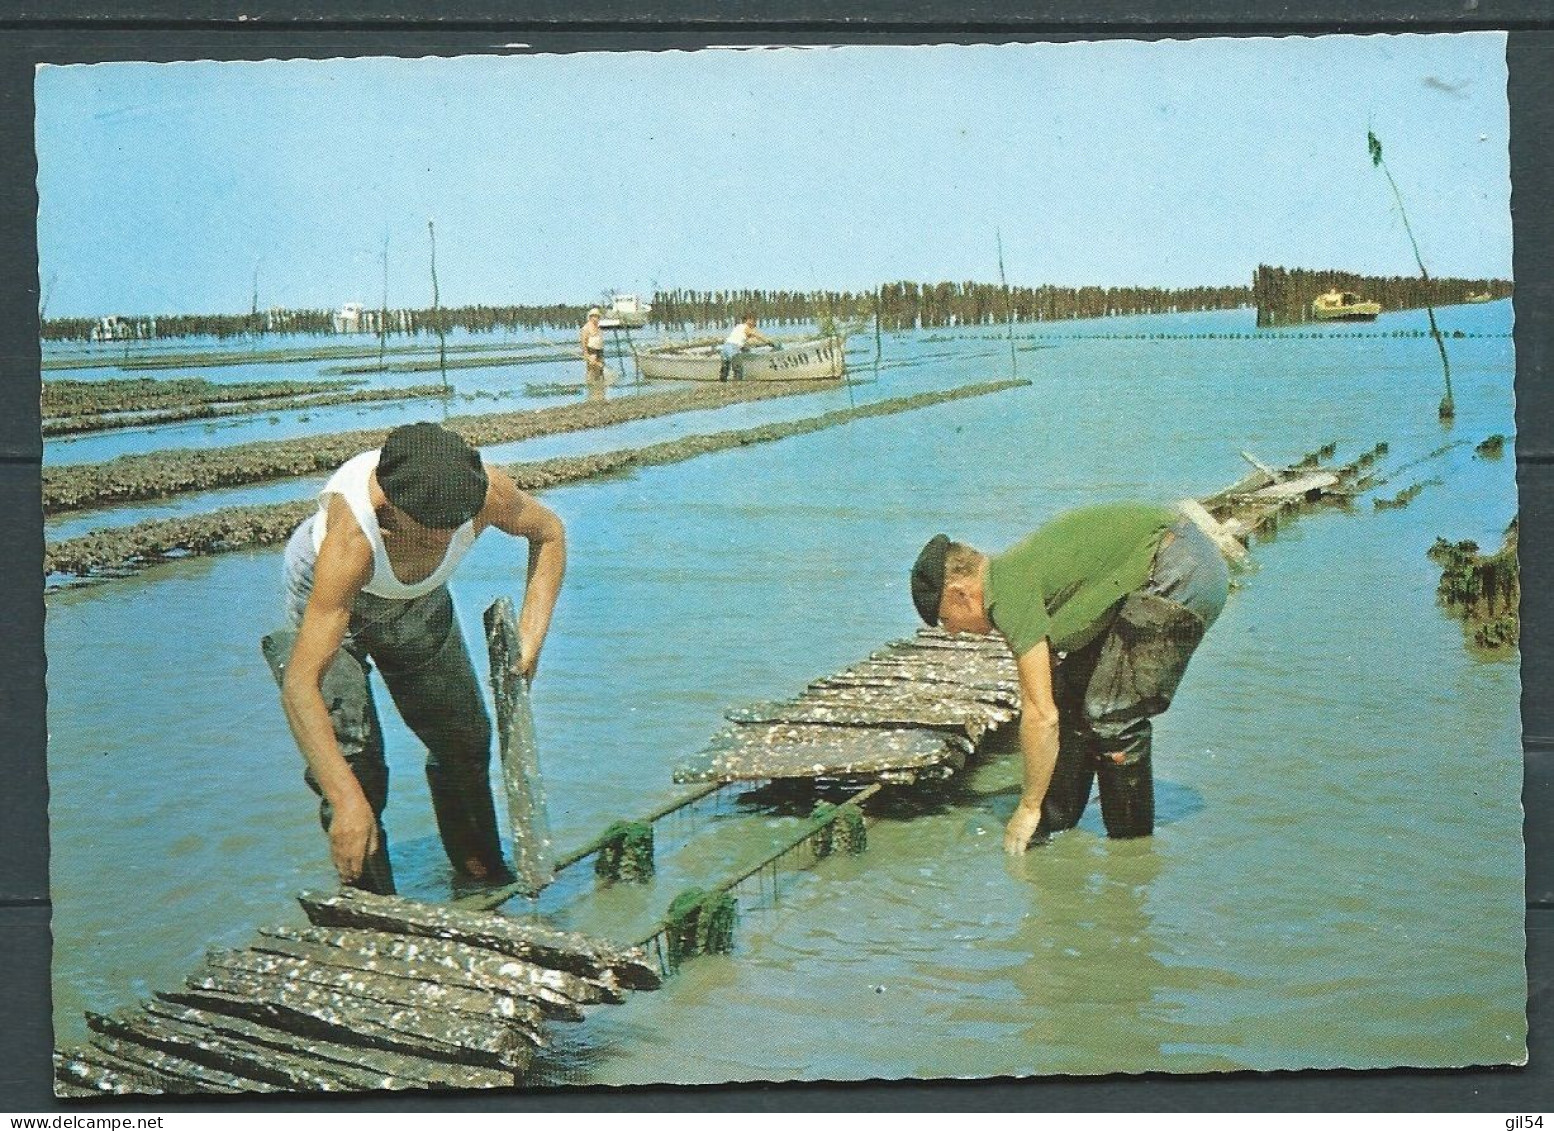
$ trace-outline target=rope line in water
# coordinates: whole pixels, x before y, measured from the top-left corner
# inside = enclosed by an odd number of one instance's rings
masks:
[[[839,846],[852,853],[862,852],[866,841],[861,805],[884,787],[877,781],[836,806],[819,805],[800,832],[753,865],[711,888],[691,888],[677,896],[666,911],[665,919],[647,937],[634,944],[651,950],[660,956],[664,973],[673,973],[684,959],[698,953],[727,953],[731,950],[733,928],[737,915],[737,902],[731,893],[736,886],[773,868],[773,901],[776,901],[775,867],[779,860],[810,844],[817,860]],[[823,835],[831,847],[822,853],[815,845],[816,835]]]
[[[616,821],[596,838],[557,859],[554,866],[556,873],[608,848],[621,839],[623,827],[646,826],[648,830],[648,875],[652,874],[652,825],[667,816],[690,806],[708,795],[720,791],[725,783],[713,781],[668,802],[634,822]],[[480,910],[493,910],[517,896],[525,893],[521,887],[515,884],[476,894],[455,901],[455,906]],[[640,846],[635,850],[640,853]]]

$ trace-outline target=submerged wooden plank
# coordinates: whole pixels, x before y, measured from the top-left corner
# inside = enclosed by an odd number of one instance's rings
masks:
[[[1019,687],[1016,668],[1011,661],[1007,666],[989,662],[962,663],[910,662],[895,658],[867,660],[852,666],[835,675],[818,679],[809,686],[833,686],[880,681],[921,683],[927,685],[961,686],[975,691],[1017,695]]]
[[[1247,550],[1238,537],[1238,531],[1233,524],[1220,522],[1201,504],[1195,500],[1185,499],[1177,504],[1179,510],[1197,526],[1200,531],[1213,542],[1227,562],[1236,563],[1244,561],[1247,555]]]
[[[381,957],[434,968],[440,976],[468,977],[479,983],[511,987],[516,991],[525,987],[549,1000],[559,999],[582,1004],[623,1002],[624,996],[615,983],[551,968],[508,955],[446,939],[420,935],[402,935],[355,928],[313,926],[302,928],[273,927],[260,932],[267,938],[330,946],[365,960]]]
[[[115,1094],[112,1089],[99,1089],[67,1080],[62,1080],[55,1078],[53,1085],[53,1093],[57,1098],[68,1099],[78,1099],[91,1098],[106,1094]],[[120,1094],[132,1094],[134,1089],[123,1089]],[[156,1094],[160,1094],[160,1089],[147,1089]]]
[[[961,685],[934,685],[917,681],[878,680],[869,682],[810,688],[790,703],[794,706],[817,707],[865,711],[892,710],[904,713],[926,712],[933,718],[962,714],[969,719],[980,718],[996,721],[1005,721],[1018,706],[1018,698],[1012,695],[981,691]]]
[[[1266,464],[1244,449],[1239,454],[1246,461],[1265,479],[1270,482],[1277,480],[1280,476],[1280,472]]]
[[[481,977],[452,968],[380,955],[362,954],[323,944],[264,936],[250,949],[330,968],[404,980],[411,984],[430,983],[458,989],[508,996],[529,1003],[544,1017],[577,1021],[583,1018],[581,1007],[563,995],[518,979],[502,980]]]
[[[1252,493],[1250,499],[1255,502],[1308,497],[1314,493],[1319,493],[1336,485],[1339,481],[1339,475],[1331,472],[1318,472],[1282,481],[1262,488]]]
[[[379,1078],[354,1066],[302,1058],[276,1049],[254,1045],[242,1039],[214,1032],[206,1028],[144,1012],[127,1010],[111,1016],[87,1013],[89,1028],[129,1044],[139,1045],[169,1053],[222,1072],[262,1081],[290,1090],[317,1091],[368,1090],[381,1086]]]
[[[934,637],[925,630],[913,638],[894,642],[875,652],[865,662],[886,663],[900,665],[910,670],[956,673],[971,678],[1001,682],[1018,680],[1018,673],[1014,658],[1003,640],[974,637]]]
[[[81,1096],[116,1094],[162,1094],[164,1089],[153,1081],[151,1074],[137,1065],[114,1058],[93,1046],[81,1046],[53,1053],[55,1092],[60,1095]]]
[[[787,778],[869,776],[910,781],[923,774],[943,777],[958,770],[977,741],[990,729],[1016,718],[1020,707],[1018,673],[1006,643],[1000,637],[949,633],[926,627],[909,639],[896,641],[839,673],[815,680],[794,700],[758,703],[729,711],[725,717],[736,726],[717,733],[698,757],[676,771],[676,780],[774,780]]]
[[[440,1061],[459,1070],[472,1066],[500,1071],[513,1078],[527,1066],[527,1044],[518,1044],[514,1057],[494,1060],[483,1054],[470,1054],[461,1046],[444,1042],[426,1034],[381,1024],[356,1002],[340,1007],[296,999],[280,999],[266,987],[253,983],[241,985],[193,977],[185,989],[158,992],[157,998],[165,1003],[246,1020],[309,1038],[318,1037],[341,1044],[388,1051],[423,1059]]]
[[[940,629],[923,627],[912,638],[892,643],[889,648],[899,654],[906,654],[913,650],[928,652],[955,653],[968,655],[1007,656],[1009,652],[1007,644],[1002,637],[995,634],[948,633]]]
[[[513,1028],[463,1020],[427,1010],[391,1005],[320,986],[299,985],[278,977],[210,968],[191,977],[185,990],[161,994],[164,1000],[219,1012],[227,1012],[348,1042],[361,1041],[429,1057],[520,1071],[528,1066],[534,1046]]]
[[[555,879],[554,856],[539,764],[538,744],[529,695],[528,681],[517,673],[521,649],[516,617],[511,600],[503,596],[488,607],[484,615],[490,666],[490,681],[495,702],[500,755],[508,810],[515,882],[531,898]]]
[[[709,780],[774,780],[828,776],[866,776],[894,770],[958,769],[973,746],[967,739],[939,730],[755,724],[734,726],[719,732],[699,758],[675,773],[678,781]]]
[[[1012,711],[971,711],[956,703],[921,701],[898,701],[859,702],[851,704],[806,701],[757,704],[727,712],[728,721],[739,723],[768,723],[813,724],[842,727],[906,729],[911,728],[941,730],[963,735],[975,743],[991,727],[1014,716]]]
[[[663,979],[640,949],[618,947],[575,932],[566,932],[496,914],[421,903],[394,896],[379,896],[351,888],[329,895],[304,893],[298,897],[311,922],[323,926],[363,927],[399,933],[449,939],[584,976],[601,978],[607,975],[628,989],[657,989]]]
[[[236,1016],[154,1000],[143,1005],[149,1014],[209,1030],[214,1034],[236,1038],[292,1056],[308,1057],[323,1066],[339,1064],[368,1071],[378,1079],[371,1087],[386,1089],[484,1087],[511,1085],[512,1072],[469,1065],[457,1065],[400,1052],[308,1036]]]
[[[542,1013],[534,1003],[503,993],[432,981],[414,980],[353,968],[322,964],[310,959],[252,950],[218,950],[206,955],[209,967],[284,979],[294,983],[320,986],[390,1005],[437,1012],[469,1022],[481,1022],[512,1027],[538,1047],[545,1047]]]
[[[105,1055],[110,1063],[117,1062],[139,1075],[147,1076],[166,1092],[234,1094],[253,1092],[274,1092],[282,1089],[271,1083],[215,1069],[180,1056],[134,1043],[120,1040],[110,1035],[98,1033],[91,1037],[91,1045]]]

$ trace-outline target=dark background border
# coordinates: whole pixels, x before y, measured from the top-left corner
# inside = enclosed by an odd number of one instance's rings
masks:
[[[1290,1110],[1538,1112],[1554,1093],[1549,1058],[1554,976],[1554,867],[1545,815],[1554,783],[1554,585],[1554,389],[1548,388],[1554,315],[1554,0],[1367,3],[1316,2],[1260,8],[1250,0],[1157,3],[1084,0],[1047,11],[1018,11],[1008,3],[881,3],[605,2],[530,3],[515,17],[509,4],[456,0],[431,16],[417,4],[379,0],[344,7],[324,0],[244,4],[140,3],[131,17],[102,0],[49,6],[0,2],[0,329],[0,732],[0,1093],[0,1111],[394,1111],[1051,1110]],[[1450,1071],[1308,1072],[1041,1078],[1024,1080],[561,1089],[525,1092],[292,1099],[182,1100],[59,1104],[50,1093],[50,1022],[39,409],[32,75],[35,63],[143,59],[445,55],[491,52],[517,40],[538,51],[684,48],[716,43],[895,43],[1072,38],[1486,30],[1509,29],[1518,442],[1523,578],[1523,663],[1530,1057],[1529,1067]]]

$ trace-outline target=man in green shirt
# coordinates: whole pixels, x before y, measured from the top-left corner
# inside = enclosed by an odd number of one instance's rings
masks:
[[[1195,648],[1223,607],[1229,590],[1225,559],[1207,535],[1174,508],[1120,502],[1062,513],[1005,553],[989,556],[940,534],[928,542],[911,570],[913,602],[925,622],[953,632],[1000,633],[1016,657],[1023,698],[1019,735],[1025,768],[1021,801],[1006,828],[1005,850],[1020,855],[1035,835],[1074,827],[1085,810],[1093,783],[1098,780],[1103,820],[1110,836],[1146,836],[1153,832],[1152,717],[1166,710]]]

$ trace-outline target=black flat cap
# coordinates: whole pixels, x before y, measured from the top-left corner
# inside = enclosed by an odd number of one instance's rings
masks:
[[[489,483],[479,455],[462,437],[434,423],[422,422],[397,427],[389,434],[381,450],[377,471],[378,482],[389,501],[424,526],[440,529],[455,529],[476,515],[483,506]]]
[[[944,587],[946,558],[951,542],[947,535],[940,533],[929,540],[920,553],[911,571],[911,589],[913,602],[920,616],[928,626],[935,626],[939,620],[939,610]]]

